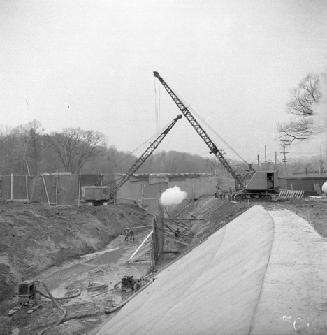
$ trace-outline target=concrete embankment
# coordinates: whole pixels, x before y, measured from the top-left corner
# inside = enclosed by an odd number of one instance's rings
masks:
[[[157,334],[161,335],[176,334],[292,334],[326,334],[325,318],[327,305],[323,300],[327,292],[326,242],[313,229],[308,223],[291,212],[283,210],[268,212],[260,206],[254,206],[243,214],[211,236],[199,246],[160,273],[152,284],[132,300],[114,317],[102,327],[98,334]]]

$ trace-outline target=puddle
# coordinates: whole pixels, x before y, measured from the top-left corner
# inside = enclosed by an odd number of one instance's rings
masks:
[[[115,251],[119,249],[119,247],[115,247],[117,248],[112,248],[106,249],[102,251],[92,253],[80,256],[80,258],[85,259],[88,261],[89,260],[91,260],[100,255],[101,255]]]
[[[52,290],[51,289],[51,293],[55,298],[59,298],[64,297],[64,296],[66,292],[65,283],[60,284],[57,288],[56,288]]]
[[[90,282],[99,282],[108,285],[109,292],[114,286],[125,275],[133,275],[136,279],[147,273],[150,264],[126,264],[127,260],[144,238],[143,234],[139,234],[136,243],[127,243],[122,236],[117,237],[102,250],[81,256],[78,260],[71,261],[60,266],[49,269],[38,278],[47,285],[54,297],[63,297],[68,290],[75,289],[81,290],[81,294],[78,299],[86,301],[92,300],[92,295],[102,295],[106,292],[87,292],[87,288]]]

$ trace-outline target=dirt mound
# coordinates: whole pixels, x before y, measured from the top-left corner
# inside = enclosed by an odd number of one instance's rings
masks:
[[[203,219],[203,221],[195,223],[192,227],[194,234],[193,244],[197,244],[199,242],[204,240],[212,234],[241,214],[249,208],[252,204],[248,205],[246,202],[236,203],[228,201],[224,201],[214,198],[210,198],[203,202],[203,205],[196,209],[192,214],[197,217]]]
[[[57,265],[71,258],[100,249],[110,242],[113,238],[120,234],[125,227],[129,227],[143,225],[151,219],[145,212],[134,205],[112,205],[95,207],[91,206],[73,207],[51,207],[39,204],[1,204],[0,211],[1,239],[0,244],[0,302],[13,294],[17,282],[34,276],[50,266]]]
[[[170,251],[165,253],[159,267],[164,266],[168,263],[180,257],[204,241],[212,234],[227,224],[252,206],[252,203],[242,202],[233,202],[208,196],[209,197],[202,197],[196,201],[185,201],[179,206],[172,208],[165,209],[169,216],[166,221],[165,234],[165,245],[164,249]],[[177,226],[180,232],[179,239],[174,235],[173,231],[176,231]]]
[[[192,237],[191,246],[194,246],[204,240],[213,233],[241,214],[249,208],[252,204],[249,205],[245,202],[232,202],[211,197],[202,197],[197,201],[184,206],[184,209],[179,213],[179,217],[183,217],[194,218],[194,220],[187,224],[188,228],[188,232]]]

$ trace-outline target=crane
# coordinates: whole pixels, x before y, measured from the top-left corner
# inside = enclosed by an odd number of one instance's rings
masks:
[[[235,179],[236,189],[244,189],[245,187],[241,176],[236,173],[224,156],[222,150],[218,149],[216,145],[209,136],[189,110],[182,101],[174,92],[156,70],[152,73],[160,82],[173,100],[184,116],[195,130],[198,134],[203,140],[210,150],[210,154],[214,154],[225,168],[231,175]]]
[[[113,188],[109,189],[109,186],[82,186],[82,197],[85,202],[91,202],[95,205],[101,205],[105,202],[114,201],[118,190],[123,186],[155,150],[174,126],[178,120],[182,118],[182,115],[177,115],[169,124],[160,134],[155,140],[150,143],[150,144],[142,154],[132,165],[127,172],[116,184]]]
[[[116,185],[111,191],[109,195],[110,199],[114,198],[117,192],[125,183],[139,168],[155,150],[166,136],[176,123],[178,120],[182,118],[182,115],[178,115],[178,116],[174,118],[164,131],[152,142],[151,143],[143,153],[134,163],[129,169],[127,173],[124,176]]]
[[[225,168],[235,180],[235,188],[237,192],[233,194],[235,199],[249,199],[253,198],[258,199],[258,198],[270,200],[272,199],[272,195],[278,193],[278,182],[277,171],[274,170],[270,171],[255,171],[250,163],[249,166],[248,177],[250,178],[249,182],[245,185],[245,178],[244,178],[234,170],[224,156],[222,150],[218,149],[216,145],[212,140],[207,133],[178,96],[174,92],[160,75],[157,71],[153,71],[154,77],[158,79],[175,103],[185,117],[210,150],[210,154],[214,154]]]

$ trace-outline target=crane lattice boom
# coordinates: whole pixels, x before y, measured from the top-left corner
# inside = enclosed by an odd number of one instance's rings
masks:
[[[217,157],[220,162],[225,168],[232,176],[238,185],[242,188],[244,188],[244,185],[241,176],[236,173],[225,158],[221,150],[218,149],[216,145],[211,139],[207,133],[202,127],[196,119],[191,113],[181,100],[168,85],[156,70],[152,73],[160,82],[164,87],[184,116],[209,148],[211,153],[212,153]]]
[[[111,199],[115,197],[116,193],[120,187],[122,187],[125,183],[139,168],[155,150],[163,140],[176,123],[178,120],[182,118],[182,115],[178,115],[176,118],[175,117],[163,132],[151,143],[143,153],[134,163],[129,169],[128,171],[123,177],[116,185],[111,191],[109,197]]]

